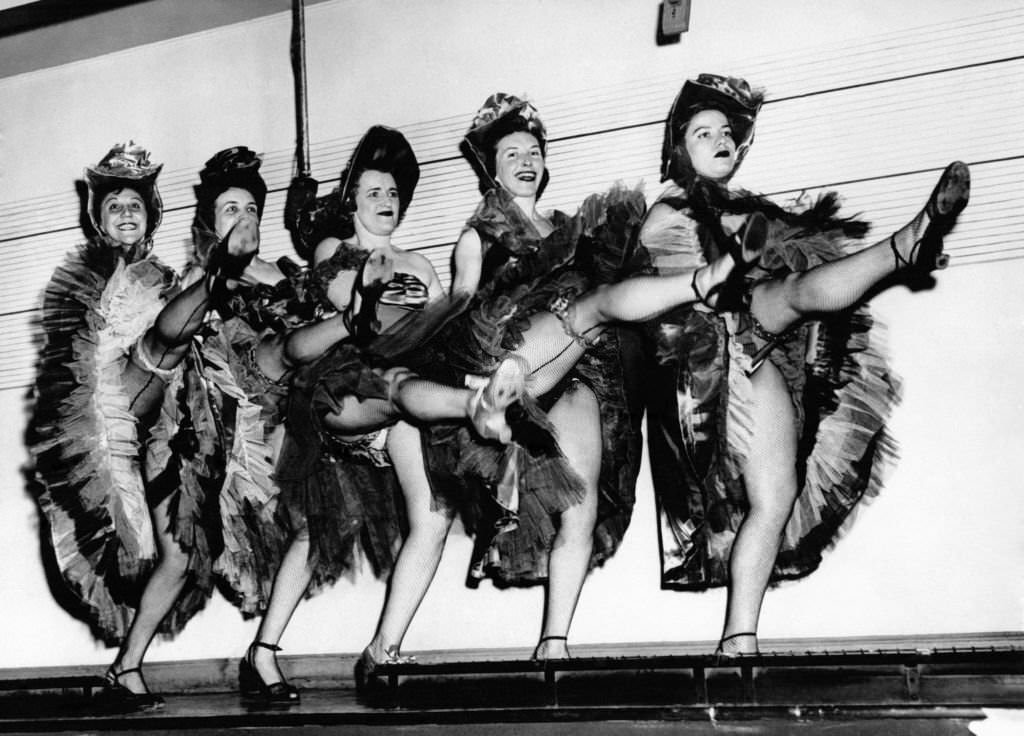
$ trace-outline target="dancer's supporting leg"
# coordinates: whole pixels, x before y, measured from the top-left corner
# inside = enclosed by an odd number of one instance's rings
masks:
[[[750,508],[736,536],[730,560],[729,599],[721,647],[723,653],[750,653],[757,650],[756,634],[761,606],[783,533],[797,493],[795,416],[789,392],[780,374],[763,351],[751,378],[753,392],[751,448],[743,471]],[[970,179],[966,165],[955,161],[944,171],[923,210],[895,234],[853,255],[778,280],[760,283],[752,293],[751,313],[766,330],[779,334],[806,316],[839,311],[854,305],[876,284],[900,268],[910,266],[925,272],[944,265],[941,241],[968,200]],[[755,336],[757,342],[770,348],[771,341]]]
[[[247,650],[240,672],[240,689],[244,695],[265,696],[256,680],[249,672],[254,671],[266,689],[273,693],[273,699],[287,702],[298,700],[298,691],[284,680],[276,659],[279,642],[312,579],[313,571],[309,561],[310,540],[307,529],[302,528],[293,535],[275,577],[269,603],[254,640]]]
[[[508,360],[476,390],[452,388],[421,379],[400,367],[383,372],[391,385],[391,400],[359,400],[353,396],[343,398],[341,409],[324,417],[324,426],[341,436],[363,434],[393,424],[400,415],[424,421],[470,418],[481,433],[494,437],[506,437],[510,431],[504,421],[504,409],[522,393],[523,379],[518,361]],[[389,450],[409,507],[411,534],[400,554],[387,607],[378,633],[371,646],[383,651],[398,646],[436,570],[451,517],[431,508],[431,490],[426,478],[418,431],[400,421],[390,429]],[[276,647],[312,578],[313,571],[308,561],[310,542],[307,531],[303,530],[292,539],[276,578],[267,611],[245,660],[268,688],[284,681],[276,662]],[[298,699],[294,688],[284,684],[281,699]]]
[[[567,635],[590,564],[598,502],[598,485],[601,467],[602,439],[601,417],[596,397],[587,386],[577,385],[560,398],[548,413],[559,439],[559,445],[569,465],[583,480],[586,494],[582,502],[563,510],[550,558],[543,627],[540,639],[534,653],[536,659],[568,658]]]
[[[157,538],[160,556],[158,563],[148,579],[139,605],[127,635],[114,661],[108,671],[108,678],[136,694],[148,693],[140,668],[146,652],[161,622],[171,609],[185,585],[190,559],[170,532],[169,508],[171,501],[169,497],[152,510],[153,526]],[[162,705],[162,699],[154,695],[154,706]]]
[[[376,632],[363,655],[373,663],[403,661],[400,652],[405,634],[436,573],[453,519],[453,512],[434,506],[430,484],[426,473],[419,429],[400,421],[389,431],[388,450],[404,496],[409,523],[409,533],[403,543],[390,580],[384,609]]]
[[[756,634],[761,607],[781,540],[783,530],[791,513],[797,492],[795,411],[788,390],[780,373],[769,360],[751,376],[753,391],[751,410],[751,440],[743,471],[749,508],[735,538],[730,559],[730,576],[727,608],[721,647],[723,654],[757,652]]]

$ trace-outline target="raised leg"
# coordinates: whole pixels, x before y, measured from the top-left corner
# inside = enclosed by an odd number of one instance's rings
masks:
[[[965,164],[956,161],[945,170],[923,209],[908,223],[894,234],[854,254],[803,272],[791,273],[782,279],[759,284],[752,294],[751,313],[768,331],[780,333],[799,320],[817,314],[837,312],[854,305],[880,282],[896,270],[910,267],[920,272],[927,272],[945,266],[946,258],[942,251],[942,240],[968,201],[970,185],[969,170]]]
[[[605,326],[617,322],[642,322],[653,318],[675,307],[694,302],[714,291],[716,286],[725,282],[735,265],[732,256],[727,255],[700,269],[676,274],[656,276],[636,276],[614,284],[602,285],[563,306],[558,316],[552,312],[542,313],[531,318],[531,325],[524,335],[524,344],[515,352],[530,365],[531,379],[527,390],[539,396],[553,388],[576,363],[590,344],[599,337]]]
[[[259,223],[254,217],[241,219],[227,236],[225,242],[216,245],[205,274],[187,286],[162,309],[153,325],[134,348],[125,370],[124,380],[130,401],[130,409],[136,417],[145,417],[159,404],[163,390],[163,382],[160,378],[161,372],[172,370],[181,363],[188,351],[191,341],[202,325],[209,309],[215,281],[220,270],[240,278],[242,270],[259,249]]]

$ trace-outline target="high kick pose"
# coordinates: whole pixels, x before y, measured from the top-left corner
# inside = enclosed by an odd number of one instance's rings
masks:
[[[187,333],[188,319],[177,319],[169,305],[181,296],[174,273],[151,255],[153,234],[162,219],[162,203],[155,182],[161,166],[152,165],[144,148],[132,144],[115,146],[97,166],[86,169],[88,212],[97,234],[57,271],[47,290],[43,322],[46,337],[29,443],[44,490],[40,497],[60,569],[99,638],[121,645],[99,699],[103,706],[123,710],[162,708],[163,698],[148,691],[140,669],[143,654],[157,631],[173,637],[204,604],[211,591],[209,540],[219,535],[219,520],[187,516],[201,491],[151,460],[167,382],[181,379],[182,353],[168,356],[158,368],[146,357],[150,346],[161,347],[160,332]],[[185,595],[187,572],[206,569],[207,575],[195,575]]]
[[[290,704],[299,702],[299,690],[284,679],[275,658],[279,643],[300,600],[355,569],[357,547],[366,555],[376,575],[385,576],[392,570],[396,550],[406,526],[398,480],[405,489],[409,466],[422,475],[422,460],[416,428],[404,422],[461,421],[481,435],[501,441],[510,433],[503,411],[518,393],[517,374],[507,366],[467,387],[430,382],[368,350],[380,335],[412,351],[460,307],[446,298],[432,265],[424,256],[395,247],[390,240],[412,199],[420,171],[415,156],[401,132],[375,125],[362,137],[342,175],[340,189],[317,201],[313,180],[298,180],[292,185],[289,215],[301,254],[312,261],[307,284],[326,317],[291,331],[281,339],[281,360],[294,372],[284,441],[275,476],[282,490],[277,521],[288,537],[257,634],[240,665],[239,682],[243,697],[265,703]]]
[[[637,266],[624,260],[645,209],[642,195],[619,188],[587,200],[576,216],[540,214],[536,204],[545,179],[546,132],[532,104],[501,93],[490,97],[475,119],[466,142],[479,167],[486,196],[456,245],[453,299],[470,298],[467,310],[446,325],[439,338],[406,359],[427,374],[486,374],[514,359],[524,378],[521,414],[531,421],[516,421],[509,448],[482,441],[464,426],[438,423],[422,428],[428,473],[402,479],[410,515],[410,534],[398,558],[378,630],[361,658],[360,673],[369,675],[377,664],[401,662],[400,644],[435,573],[454,514],[458,512],[478,539],[472,575],[490,575],[502,584],[528,584],[547,580],[547,603],[537,658],[567,657],[566,636],[588,568],[612,554],[630,518],[636,463],[620,382],[612,324],[643,321],[719,287],[735,269],[733,254],[683,274],[661,277],[631,276]],[[741,266],[757,257],[756,237],[745,248],[736,240],[733,250]],[[540,425],[558,440],[553,446],[530,434],[529,427]],[[595,356],[576,367],[588,350]]]
[[[708,305],[673,311],[651,326],[652,347],[662,363],[650,380],[648,412],[652,469],[660,509],[663,587],[696,590],[728,584],[728,604],[719,650],[725,655],[756,652],[759,614],[768,582],[807,575],[819,565],[821,553],[861,499],[878,493],[885,468],[894,459],[894,446],[884,427],[900,391],[863,298],[886,279],[926,274],[945,265],[942,240],[969,199],[969,170],[959,161],[946,167],[923,209],[905,226],[872,246],[858,248],[854,240],[866,233],[866,224],[838,218],[835,194],[828,194],[807,210],[785,210],[760,197],[727,186],[750,146],[762,95],[740,79],[705,74],[684,84],[668,116],[662,174],[674,182],[649,212],[640,239],[661,273],[690,269],[719,254],[722,240],[739,225],[756,221],[767,231],[767,243],[756,268],[726,293],[703,292]]]

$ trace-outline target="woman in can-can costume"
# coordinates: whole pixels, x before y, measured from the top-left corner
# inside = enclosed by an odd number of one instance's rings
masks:
[[[388,358],[394,354],[413,351],[461,307],[446,297],[431,263],[422,255],[395,247],[390,240],[413,197],[420,170],[412,148],[398,130],[373,125],[359,141],[334,193],[316,200],[316,181],[301,178],[292,183],[287,216],[301,254],[310,260],[309,283],[326,317],[292,331],[284,340],[284,355],[294,364],[310,363],[296,372],[289,397],[285,439],[275,476],[282,490],[278,517],[288,539],[256,639],[240,665],[240,687],[245,697],[273,703],[296,703],[300,694],[281,674],[272,656],[301,598],[356,572],[358,555],[365,555],[375,576],[391,574],[406,525],[406,512],[413,518],[423,511],[417,501],[428,496],[416,424],[439,420],[466,422],[479,435],[500,439],[508,434],[503,411],[513,396],[504,369],[470,387],[445,385],[425,380]]]
[[[867,224],[839,217],[835,193],[826,194],[810,207],[787,210],[748,192],[730,190],[727,184],[749,148],[763,95],[742,80],[706,74],[685,83],[667,118],[662,175],[674,182],[649,212],[639,239],[660,273],[689,269],[731,247],[731,233],[740,227],[764,230],[767,240],[757,264],[722,289],[704,293],[703,305],[673,311],[651,326],[657,373],[647,385],[652,472],[659,504],[663,587],[692,590],[729,585],[729,598],[720,647],[723,654],[756,652],[759,613],[768,582],[805,576],[818,566],[821,554],[862,499],[876,495],[896,449],[885,425],[899,396],[899,383],[888,365],[880,330],[863,301],[875,287],[895,274],[925,274],[946,264],[941,241],[968,200],[969,169],[957,161],[946,168],[924,208],[907,225],[873,246],[857,245]]]
[[[88,192],[87,211],[96,234],[71,254],[56,271],[45,292],[42,325],[45,338],[36,385],[34,411],[28,435],[40,505],[59,572],[75,600],[74,610],[104,642],[123,644],[141,612],[157,611],[150,638],[160,624],[162,633],[173,636],[203,604],[206,596],[162,596],[155,606],[152,593],[170,566],[168,551],[176,547],[176,527],[169,522],[169,500],[153,497],[145,474],[141,450],[163,399],[163,382],[155,377],[144,356],[147,334],[158,345],[162,335],[155,326],[168,300],[178,291],[174,272],[152,255],[152,237],[162,218],[162,202],[155,182],[162,166],[151,164],[147,151],[132,143],[115,146],[99,164],[84,171]],[[163,700],[148,693],[136,669],[138,695],[128,707],[159,707]],[[115,672],[110,679],[111,688],[119,686]],[[166,325],[175,331],[183,325]]]

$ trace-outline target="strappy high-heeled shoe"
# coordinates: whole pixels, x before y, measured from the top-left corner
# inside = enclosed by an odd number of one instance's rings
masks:
[[[160,710],[165,707],[165,701],[162,696],[150,692],[143,677],[141,667],[137,667],[116,671],[112,665],[105,674],[105,684],[103,688],[97,695],[97,701],[103,709],[118,712],[140,712]],[[135,693],[120,682],[121,677],[133,673],[138,675],[145,689],[145,693]]]
[[[698,277],[704,269],[695,270],[691,284],[694,292],[702,303],[717,311],[738,311],[748,307],[748,289],[745,278],[752,268],[759,263],[762,251],[767,240],[768,228],[768,220],[761,212],[755,212],[749,216],[738,238],[729,238],[726,244],[734,263],[733,267],[722,281],[705,290],[701,289]]]
[[[532,661],[545,661],[553,658],[539,656],[539,650],[543,644],[549,641],[567,641],[567,636],[563,635],[550,635],[541,637],[537,644],[531,657]],[[566,648],[566,658],[570,657],[568,650]]]
[[[738,632],[721,638],[715,650],[715,656],[720,659],[733,659],[745,656],[755,656],[760,654],[757,642],[757,636],[756,632]],[[724,647],[725,643],[740,637],[753,637],[755,641],[755,648],[753,652],[728,651]]]
[[[944,237],[950,230],[959,214],[968,205],[970,190],[970,172],[967,164],[955,160],[945,168],[921,213],[929,219],[923,233],[914,241],[906,258],[901,254],[896,243],[896,233],[890,236],[890,244],[895,260],[896,269],[906,269],[919,276],[926,276],[933,271],[946,268],[950,257],[944,253]]]
[[[374,658],[370,647],[365,648],[355,664],[354,677],[357,691],[361,692],[365,691],[368,685],[376,676],[376,671],[381,665],[416,664],[416,656],[400,654],[399,645],[392,645],[384,650],[385,658],[379,661]]]
[[[257,647],[267,649],[275,653],[275,667],[276,663],[276,652],[281,651],[281,647],[258,641],[253,641],[249,646],[239,665],[239,689],[243,700],[258,702],[267,705],[294,705],[300,702],[300,690],[283,679],[273,683],[267,684],[256,668],[254,660],[254,654]]]

